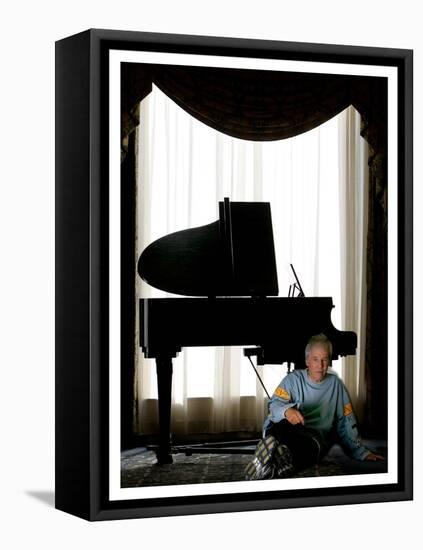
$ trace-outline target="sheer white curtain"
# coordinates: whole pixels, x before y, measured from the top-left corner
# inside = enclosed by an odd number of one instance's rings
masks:
[[[356,355],[344,358],[343,363],[342,375],[350,394],[357,416],[361,420],[363,412],[366,391],[364,370],[365,366],[366,310],[366,279],[368,188],[368,148],[367,143],[360,135],[360,115],[352,106],[339,115],[339,133],[340,155],[339,166],[341,223],[340,228],[342,246],[341,253],[342,323],[343,329],[357,332],[358,343]]]
[[[334,326],[343,329],[341,310],[341,290],[339,161],[339,122],[336,117],[315,130],[288,140],[273,142],[251,142],[232,138],[215,131],[191,117],[157,89],[142,102],[138,137],[139,155],[137,210],[137,257],[149,243],[168,233],[209,223],[218,219],[218,202],[227,196],[233,201],[266,201],[271,203],[280,295],[287,295],[289,284],[293,282],[288,264],[294,264],[306,296],[332,296],[336,307],[332,316]],[[264,416],[266,403],[264,392],[241,348],[231,347],[185,349],[174,362],[172,397],[172,430],[177,433],[202,431],[209,432],[260,430]],[[145,360],[137,348],[138,374],[137,384],[138,406],[138,431],[149,433],[157,428],[156,400],[157,396],[155,364],[151,359]],[[270,394],[286,371],[286,365],[259,367],[260,373]],[[166,294],[145,284],[137,277],[137,296],[160,297]]]

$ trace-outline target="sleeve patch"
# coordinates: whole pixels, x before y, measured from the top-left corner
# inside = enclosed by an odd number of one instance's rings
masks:
[[[283,388],[279,387],[274,391],[275,395],[283,399],[288,400],[290,399],[290,395],[288,391]]]
[[[353,410],[352,408],[352,404],[350,403],[349,403],[345,405],[343,410],[344,416],[348,416],[348,415],[352,414]]]

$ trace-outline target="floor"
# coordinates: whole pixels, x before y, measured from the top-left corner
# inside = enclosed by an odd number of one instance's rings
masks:
[[[122,488],[168,485],[221,482],[230,481],[244,481],[244,469],[252,457],[253,448],[246,448],[245,453],[230,454],[194,453],[188,456],[181,452],[173,455],[173,464],[158,465],[153,451],[141,447],[123,452],[121,456],[121,484]],[[387,461],[374,462],[356,461],[347,457],[339,445],[334,445],[326,457],[319,464],[297,473],[294,477],[327,476],[376,473],[382,473],[387,471]],[[387,457],[386,442],[374,440],[362,441],[368,448]]]

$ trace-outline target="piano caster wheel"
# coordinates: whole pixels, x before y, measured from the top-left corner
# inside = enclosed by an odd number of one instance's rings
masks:
[[[173,463],[173,459],[171,454],[166,452],[156,452],[157,462],[157,464],[162,465],[167,464],[171,464]]]

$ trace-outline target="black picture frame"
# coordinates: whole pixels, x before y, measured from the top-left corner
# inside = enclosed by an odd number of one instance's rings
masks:
[[[407,500],[412,499],[412,435],[413,429],[412,404],[412,266],[412,142],[413,138],[412,111],[412,50],[270,41],[91,29],[56,42],[56,387],[56,508],[88,520],[101,520],[332,505]],[[111,500],[109,493],[109,378],[108,374],[109,286],[109,57],[112,50],[158,52],[246,58],[279,59],[326,63],[392,67],[397,69],[398,147],[397,153],[398,207],[397,215],[398,293],[398,349],[397,482],[385,484],[278,491],[263,491],[138,499]],[[124,288],[121,293],[132,291]]]

